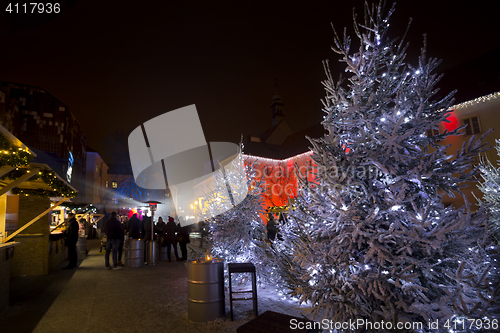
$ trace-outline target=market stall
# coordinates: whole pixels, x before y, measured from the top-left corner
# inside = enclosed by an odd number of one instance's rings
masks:
[[[0,266],[0,312],[8,303],[9,277],[28,275],[40,275],[47,274],[49,270],[59,264],[64,258],[61,244],[61,251],[51,251],[55,246],[59,248],[59,243],[52,245],[50,238],[50,223],[49,214],[55,206],[59,205],[76,195],[76,190],[60,177],[46,164],[33,162],[36,155],[25,145],[2,126],[0,124],[0,255],[1,259]]]

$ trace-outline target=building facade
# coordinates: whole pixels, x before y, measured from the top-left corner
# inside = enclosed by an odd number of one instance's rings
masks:
[[[488,143],[490,149],[476,159],[476,165],[481,159],[486,158],[498,167],[497,162],[499,158],[495,149],[493,148],[496,140],[500,139],[500,92],[496,92],[457,104],[451,107],[451,111],[448,118],[449,122],[440,124],[439,132],[450,131],[464,125],[468,126],[462,131],[464,135],[450,136],[439,143],[446,146],[449,145],[447,152],[454,156],[461,149],[464,144],[468,144],[473,135],[479,138],[489,130],[494,130],[484,138],[483,143]],[[477,187],[477,182],[471,182],[461,191],[466,195],[468,203],[472,203],[471,209],[475,211],[477,202],[476,197],[482,197],[482,193]],[[452,198],[445,194],[442,201],[446,204],[458,207],[462,206],[464,202],[463,198],[459,196]],[[479,175],[477,179],[482,179]]]
[[[86,167],[85,190],[85,197],[84,202],[91,203],[99,208],[103,208],[106,203],[105,200],[105,195],[106,185],[109,181],[107,176],[108,172],[108,166],[97,152],[89,151],[88,150],[86,160]]]
[[[85,196],[85,180],[87,140],[85,135],[82,131],[78,122],[67,106],[42,88],[32,86],[0,81],[0,124],[30,147],[42,151],[50,156],[61,165],[62,172],[60,176],[65,178],[78,192],[77,201],[83,201]]]

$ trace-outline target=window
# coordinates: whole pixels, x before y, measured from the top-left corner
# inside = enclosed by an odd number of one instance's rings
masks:
[[[105,182],[105,186],[106,188],[109,187],[109,182],[107,179]]]
[[[479,120],[480,119],[476,116],[472,117],[463,119],[463,123],[468,126],[465,128],[466,134],[466,135],[470,135],[474,134],[481,133],[481,129]]]
[[[438,129],[431,129],[426,131],[426,136],[429,138],[431,138],[436,136],[440,134],[440,130]]]
[[[432,137],[440,134],[438,129],[429,129],[431,130],[427,130],[426,135],[427,133],[427,137]]]
[[[99,169],[97,164],[95,167],[95,172],[98,173],[99,173]]]
[[[116,188],[114,189],[118,188],[118,184],[117,181],[113,181],[112,184],[112,188]]]

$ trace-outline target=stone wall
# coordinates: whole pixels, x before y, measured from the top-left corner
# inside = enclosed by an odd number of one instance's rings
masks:
[[[14,249],[14,256],[11,263],[11,277],[40,275],[44,275],[48,273],[49,269],[49,238],[50,230],[49,226],[50,222],[49,214],[46,214],[33,224],[16,236],[13,240],[22,243]],[[46,198],[42,198],[31,196],[20,196],[19,203],[19,227],[23,226],[44,211],[50,207],[50,200]],[[54,266],[53,262],[50,266]]]
[[[0,248],[0,314],[8,307],[9,303],[10,267],[10,262],[6,258],[6,254],[7,248]]]
[[[49,272],[53,270],[56,267],[63,261],[67,259],[68,255],[67,254],[67,247],[64,246],[62,238],[61,240],[55,241],[49,241],[48,258],[48,268]]]

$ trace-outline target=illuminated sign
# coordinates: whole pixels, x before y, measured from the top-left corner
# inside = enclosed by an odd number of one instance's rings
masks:
[[[72,169],[74,161],[74,160],[73,156],[71,152],[69,152],[68,165],[66,176],[67,179],[69,183],[71,183],[72,173]]]

